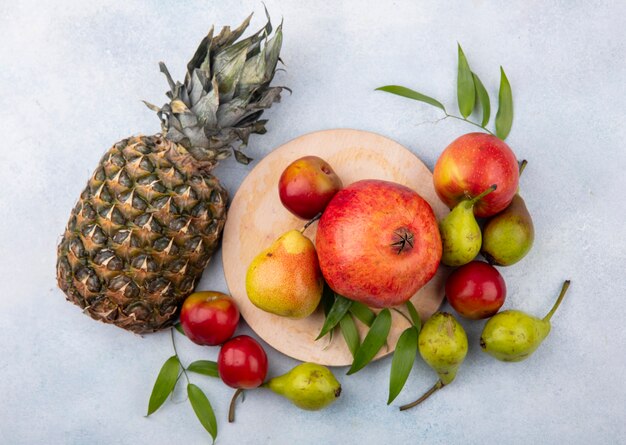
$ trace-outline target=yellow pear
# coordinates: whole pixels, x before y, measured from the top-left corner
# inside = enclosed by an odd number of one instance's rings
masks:
[[[312,241],[297,230],[291,230],[282,235],[268,248],[256,256],[249,266],[246,277],[246,289],[248,297],[254,305],[267,312],[296,319],[306,317],[314,312],[320,301],[323,290],[323,281],[316,252]]]

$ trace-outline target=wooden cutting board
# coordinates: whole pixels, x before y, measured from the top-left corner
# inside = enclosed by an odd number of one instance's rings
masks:
[[[267,313],[255,307],[248,299],[245,288],[245,278],[248,267],[253,258],[286,231],[302,227],[303,221],[294,216],[281,205],[278,192],[278,180],[285,167],[298,158],[307,155],[315,155],[327,160],[346,185],[361,179],[382,179],[396,182],[412,188],[428,201],[439,219],[448,214],[448,209],[437,197],[433,187],[431,172],[414,154],[393,140],[370,132],[347,129],[337,129],[311,133],[292,140],[276,149],[259,162],[242,183],[230,206],[222,243],[223,268],[230,292],[238,304],[242,315],[251,328],[272,347],[295,359],[333,366],[351,365],[352,357],[340,333],[336,332],[331,342],[328,337],[315,341],[324,321],[321,307],[307,319],[294,320]],[[441,266],[434,278],[411,298],[424,321],[438,309],[444,296],[443,286],[447,270]],[[388,341],[389,348],[380,350],[377,358],[392,353],[400,333],[408,326],[408,322],[393,310],[393,322]],[[314,241],[316,224],[304,233]],[[366,326],[357,321],[362,340],[367,330]]]

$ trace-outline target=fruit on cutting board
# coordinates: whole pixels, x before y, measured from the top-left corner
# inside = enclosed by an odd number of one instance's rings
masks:
[[[509,362],[517,362],[526,359],[538,348],[548,335],[551,329],[550,319],[561,303],[570,284],[568,279],[563,285],[560,293],[554,305],[548,314],[542,319],[527,314],[517,310],[509,310],[498,313],[488,321],[485,325],[480,338],[480,346],[485,352],[499,360]]]
[[[436,192],[442,201],[451,208],[469,196],[477,196],[493,184],[497,184],[497,189],[476,203],[474,210],[475,215],[482,218],[491,216],[505,209],[509,204],[517,191],[519,178],[518,165],[515,155],[505,142],[495,136],[484,133],[469,133],[454,140],[441,154],[434,168],[433,179]]]
[[[482,239],[480,228],[475,218],[473,209],[481,199],[484,199],[496,190],[496,185],[493,185],[475,197],[465,199],[456,204],[450,213],[439,222],[439,226],[442,242],[442,262],[449,266],[460,266],[468,263],[474,259],[480,251]]]
[[[267,356],[263,348],[256,340],[249,336],[245,335],[241,335],[233,338],[226,342],[221,348],[218,357],[218,372],[220,377],[225,384],[231,387],[241,389],[251,389],[260,386],[263,382],[267,374],[268,365]]]
[[[311,219],[323,211],[336,192],[342,188],[342,181],[334,171],[328,162],[316,156],[306,156],[293,161],[283,172],[279,180],[279,196],[282,203],[291,213],[303,219]]]
[[[418,193],[400,184],[379,180],[362,180],[352,184],[338,192],[329,203],[318,224],[316,239],[316,245],[322,273],[330,287],[337,293],[349,299],[359,301],[373,307],[391,307],[405,302],[434,276],[441,258],[441,240],[435,217],[430,206]]]
[[[449,384],[455,379],[458,369],[464,360],[468,350],[468,342],[466,334],[463,328],[451,314],[444,312],[437,312],[426,321],[423,326],[418,338],[418,349],[421,356],[428,365],[435,370],[439,378],[434,386],[415,402],[402,406],[401,411],[411,408],[422,402],[436,391]]]
[[[488,220],[483,230],[483,242],[481,252],[490,263],[502,266],[507,266],[517,263],[530,251],[534,241],[534,225],[525,203],[518,191],[507,208]],[[520,175],[527,162],[523,160],[520,167]]]
[[[72,302],[78,305],[93,318],[139,333],[156,331],[172,324],[183,301],[191,292],[219,243],[226,216],[227,192],[211,172],[218,162],[233,153],[239,162],[248,163],[250,159],[239,150],[253,133],[265,133],[265,120],[259,120],[262,113],[280,98],[282,87],[270,87],[276,68],[282,41],[281,25],[271,37],[271,22],[246,39],[237,41],[248,26],[251,15],[235,30],[225,27],[215,36],[212,28],[188,64],[184,83],[175,83],[164,64],[159,64],[170,86],[169,102],[161,108],[148,104],[149,108],[157,112],[162,124],[162,132],[153,136],[134,136],[118,142],[104,154],[72,212],[58,249],[57,272],[58,285]]]
[[[246,274],[246,289],[248,297],[253,304],[263,310],[278,315],[293,318],[304,318],[313,313],[320,301],[323,289],[323,281],[314,244],[298,230],[291,230],[284,234],[265,250],[258,254],[251,263]]]
[[[322,409],[335,401],[341,395],[341,385],[329,369],[324,366],[312,363],[302,363],[283,375],[271,379],[262,386],[267,388],[291,401],[295,405],[302,409],[313,411]]]
[[[462,316],[469,319],[482,319],[490,317],[496,314],[505,301],[506,295],[506,285],[503,278],[496,268],[482,261],[473,261],[456,269],[447,278],[445,286],[445,295],[451,306]]]
[[[213,291],[203,291],[194,293],[185,299],[181,309],[180,322],[183,330],[188,338],[196,344],[212,346],[221,344],[233,336],[239,321],[240,315],[237,305],[231,297],[222,293]]]

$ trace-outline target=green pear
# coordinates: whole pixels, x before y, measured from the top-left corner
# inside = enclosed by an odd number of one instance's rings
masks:
[[[518,262],[530,251],[534,241],[534,225],[525,203],[518,191],[507,208],[489,220],[484,227],[482,235],[483,239],[481,252],[490,263],[502,266],[508,266]],[[520,176],[527,163],[524,159],[520,167]]]
[[[439,226],[443,247],[441,260],[445,265],[452,266],[460,266],[468,263],[474,259],[480,251],[482,240],[480,228],[475,218],[473,210],[475,203],[496,189],[497,185],[493,185],[476,197],[464,200],[458,203],[447,216],[440,221]]]
[[[530,251],[534,241],[534,226],[524,201],[517,193],[508,207],[488,221],[483,230],[483,242],[481,252],[490,263],[501,266],[508,266],[517,263]]]
[[[415,402],[400,407],[401,411],[411,408],[422,402],[436,391],[453,381],[461,364],[464,360],[468,350],[468,343],[467,336],[462,326],[451,314],[443,312],[437,312],[424,323],[418,338],[418,349],[423,359],[438,374],[439,379],[434,386]]]
[[[560,294],[550,312],[542,319],[527,314],[516,310],[507,310],[494,315],[485,325],[480,340],[480,346],[487,353],[499,360],[509,362],[517,362],[526,359],[536,350],[549,334],[551,329],[550,319],[559,306],[570,284],[568,279],[563,285]]]
[[[288,399],[295,405],[302,409],[311,411],[320,410],[334,402],[340,396],[341,390],[341,386],[332,373],[327,367],[312,363],[302,363],[283,375],[272,379],[261,385]]]
[[[291,230],[282,235],[268,248],[255,257],[248,269],[246,277],[246,289],[248,297],[254,305],[267,312],[296,319],[306,317],[314,312],[320,301],[323,289],[323,280],[315,248],[311,240],[297,230]]]

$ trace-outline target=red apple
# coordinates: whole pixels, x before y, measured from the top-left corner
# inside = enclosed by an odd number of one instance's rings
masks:
[[[506,295],[506,285],[502,276],[493,266],[481,261],[473,261],[456,269],[448,278],[445,285],[445,292],[449,303],[461,316],[471,319],[482,319],[490,317],[496,314],[505,301]]]
[[[213,346],[222,344],[232,336],[238,324],[240,314],[235,302],[230,296],[215,291],[203,291],[193,293],[185,299],[181,310],[180,321],[182,328],[188,338],[197,344]]]
[[[279,192],[280,200],[287,209],[295,215],[303,219],[311,219],[322,212],[335,193],[342,188],[342,181],[325,160],[315,156],[305,156],[291,163],[283,172],[279,181]]]
[[[218,372],[220,377],[225,384],[233,388],[250,389],[260,386],[263,382],[267,374],[268,366],[267,356],[263,348],[256,340],[249,336],[245,335],[241,335],[231,339],[222,346],[218,355]]]
[[[442,201],[451,208],[464,199],[477,196],[493,184],[498,185],[496,190],[478,201],[474,207],[474,212],[477,217],[489,217],[505,209],[510,203],[517,191],[519,178],[519,169],[517,159],[512,151],[505,142],[495,136],[484,133],[470,133],[457,138],[443,151],[434,168],[433,179],[436,192]]]
[[[414,191],[400,184],[379,180],[363,180],[352,184],[336,194],[326,208],[319,222],[316,238],[316,247],[323,275],[330,287],[339,294],[374,307],[389,307],[398,305],[409,299],[435,274],[441,258],[442,246],[436,220],[430,205]]]

